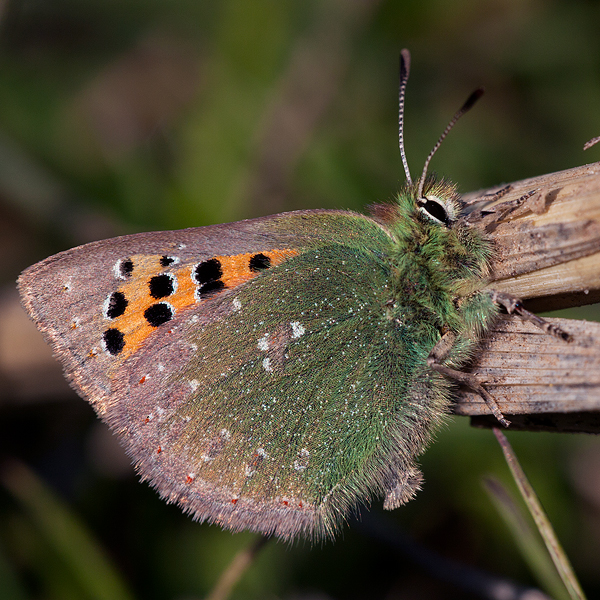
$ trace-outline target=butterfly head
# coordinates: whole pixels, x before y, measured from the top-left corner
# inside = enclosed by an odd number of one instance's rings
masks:
[[[431,173],[425,180],[423,192],[418,196],[418,183],[407,184],[397,197],[395,203],[371,205],[370,212],[375,218],[386,225],[395,225],[401,227],[401,223],[412,223],[411,227],[426,230],[450,230],[455,229],[462,215],[464,204],[458,192],[455,184],[448,180],[438,178]]]
[[[470,110],[483,93],[483,88],[476,89],[469,97],[463,105],[454,115],[431,151],[425,162],[421,176],[418,182],[413,183],[405,153],[403,130],[405,95],[405,91],[410,69],[410,53],[405,49],[401,51],[400,66],[399,111],[399,147],[407,181],[407,193],[414,198],[419,211],[427,218],[436,223],[449,227],[459,219],[462,203],[457,193],[454,185],[442,180],[438,180],[433,176],[427,174],[428,167],[431,160],[443,141],[460,117]]]

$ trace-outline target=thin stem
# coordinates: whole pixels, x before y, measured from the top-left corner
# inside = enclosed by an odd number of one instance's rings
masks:
[[[206,600],[225,600],[229,597],[232,590],[254,560],[261,550],[270,539],[261,535],[255,539],[246,547],[237,553],[227,568],[222,573],[214,587],[206,598]]]
[[[593,138],[584,144],[583,149],[584,150],[586,150],[590,148],[597,143],[600,142],[600,136]]]
[[[535,492],[522,469],[514,452],[505,435],[497,428],[492,429],[501,447],[510,470],[522,496],[525,501],[551,556],[557,570],[572,600],[585,600],[585,596],[569,561]]]

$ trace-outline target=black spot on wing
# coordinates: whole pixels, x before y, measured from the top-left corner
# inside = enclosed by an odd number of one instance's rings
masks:
[[[223,274],[222,267],[220,261],[216,259],[210,259],[197,265],[194,274],[195,281],[200,285],[219,280]]]
[[[267,255],[260,253],[252,256],[249,261],[249,268],[251,272],[259,272],[266,269],[270,268],[271,264],[271,260]]]
[[[163,298],[172,295],[175,290],[174,279],[172,275],[168,274],[160,274],[162,275],[153,276],[149,281],[149,289],[151,297],[157,299]]]
[[[160,265],[163,267],[167,267],[175,263],[176,259],[172,257],[166,255],[161,257],[160,261]]]
[[[224,282],[220,280],[212,281],[205,284],[199,287],[199,293],[201,298],[205,298],[225,288]]]
[[[124,334],[118,329],[114,328],[110,328],[105,331],[103,335],[103,339],[106,350],[112,355],[118,355],[123,349],[125,345]]]
[[[122,278],[127,278],[131,276],[134,267],[133,262],[130,258],[120,260],[118,267],[118,271]]]
[[[162,302],[153,305],[146,309],[144,313],[144,316],[148,323],[153,327],[157,327],[169,321],[173,318],[174,314],[173,308],[167,303]]]
[[[128,302],[125,296],[122,292],[117,291],[111,294],[106,311],[106,318],[114,319],[124,314],[126,309],[128,305]]]

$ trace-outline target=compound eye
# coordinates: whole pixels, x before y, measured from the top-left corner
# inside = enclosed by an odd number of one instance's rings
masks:
[[[424,197],[418,201],[419,208],[430,217],[436,221],[443,224],[448,227],[450,224],[450,220],[445,207],[439,201]]]

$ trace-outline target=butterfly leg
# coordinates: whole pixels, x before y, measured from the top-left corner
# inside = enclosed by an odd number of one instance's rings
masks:
[[[547,333],[567,342],[573,341],[573,337],[556,325],[553,324],[525,309],[522,302],[519,298],[503,292],[492,291],[490,294],[493,302],[498,305],[504,307],[509,314],[515,314],[524,320],[530,322]]]
[[[475,376],[469,373],[462,372],[442,364],[448,356],[456,341],[457,337],[454,332],[450,331],[445,333],[431,351],[427,359],[427,363],[432,369],[453,380],[468,387],[481,396],[484,400],[494,416],[504,427],[508,427],[510,423],[503,415],[494,399]]]
[[[540,194],[541,190],[539,188],[531,190],[516,198],[495,205],[488,208],[484,208],[471,212],[465,219],[467,223],[477,225],[483,229],[490,234],[498,225],[498,224],[509,216],[516,217],[522,209],[526,211],[531,208],[528,202],[530,198]],[[501,198],[513,188],[509,185],[492,194],[481,197],[479,200],[488,199],[489,203]]]

